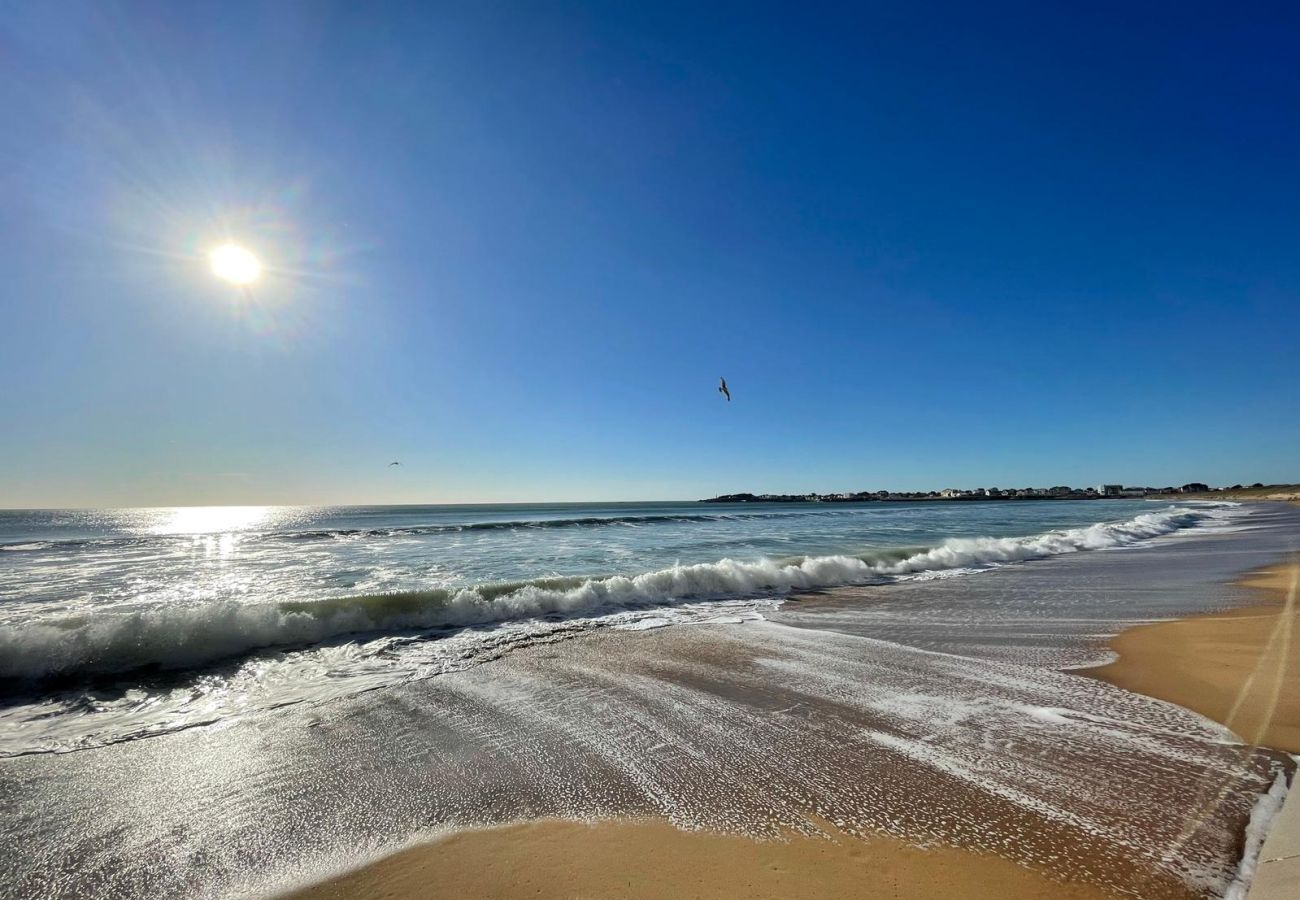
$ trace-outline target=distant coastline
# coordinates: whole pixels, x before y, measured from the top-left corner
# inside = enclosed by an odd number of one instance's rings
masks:
[[[744,493],[726,494],[696,501],[703,503],[850,503],[873,502],[942,501],[1091,500],[1128,498],[1173,499],[1280,500],[1300,501],[1300,484],[1254,485],[1211,488],[1207,484],[1193,482],[1177,487],[1138,487],[1119,484],[1104,484],[1096,487],[1078,488],[1062,485],[1045,488],[1003,488],[948,489],[924,492],[897,492],[885,490],[856,492],[792,494],[762,494]]]
[[[1176,497],[1182,499],[1249,501],[1300,502],[1300,484],[1281,484],[1263,485],[1259,483],[1244,487],[1240,485],[1197,492],[1180,493],[1164,491],[1152,496],[1152,499],[1172,499]]]

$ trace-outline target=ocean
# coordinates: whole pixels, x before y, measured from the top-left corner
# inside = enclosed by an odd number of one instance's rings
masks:
[[[1251,602],[1237,576],[1295,552],[1300,510],[1284,506],[1113,501],[744,506],[690,504],[7,512],[0,523],[0,897],[220,897],[269,895],[458,829],[541,819],[663,819],[677,826],[763,838],[892,835],[915,845],[954,845],[1142,898],[1239,897],[1295,763],[1193,712],[1072,671],[1107,661],[1106,638],[1130,625]]]
[[[659,503],[334,507],[208,507],[69,511],[0,511],[0,703],[0,755],[74,750],[149,736],[289,704],[319,703],[379,687],[462,670],[520,647],[608,627],[631,629],[763,617],[790,591],[968,575],[1013,562],[1133,544],[1188,528],[1214,526],[1232,507],[1110,500],[1065,502],[932,502],[844,504],[745,504]]]

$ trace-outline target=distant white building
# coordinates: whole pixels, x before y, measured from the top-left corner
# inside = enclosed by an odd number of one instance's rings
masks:
[[[1122,495],[1123,487],[1121,484],[1104,484],[1098,486],[1097,493],[1106,497],[1118,497]]]

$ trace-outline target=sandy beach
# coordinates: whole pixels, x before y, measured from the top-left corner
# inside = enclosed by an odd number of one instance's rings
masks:
[[[847,835],[822,820],[819,836],[791,835],[775,841],[680,829],[661,821],[570,822],[540,821],[456,833],[293,893],[300,900],[338,900],[365,895],[405,899],[465,896],[522,897],[824,897],[829,896],[1083,898],[1127,895],[1096,883],[1060,881],[1058,871],[939,843],[922,847],[883,833]],[[1251,606],[1127,629],[1109,641],[1119,660],[1083,673],[1131,691],[1179,704],[1226,725],[1250,745],[1300,752],[1300,676],[1293,641],[1300,562],[1258,571],[1238,582],[1262,598]],[[1165,881],[1149,883],[1142,896],[1199,896]],[[1205,783],[1205,793],[1223,792],[1223,783]]]
[[[1287,502],[1300,505],[1300,484],[1272,484],[1255,487],[1244,487],[1226,488],[1201,491],[1150,495],[1150,499],[1168,500],[1172,501],[1187,500],[1248,502]]]
[[[663,822],[624,821],[593,824],[546,821],[464,832],[394,855],[375,864],[293,894],[299,900],[342,900],[355,897],[414,898],[490,897],[511,898],[559,897],[694,898],[725,897],[821,898],[851,896],[905,898],[961,897],[979,900],[1006,898],[1085,900],[1118,896],[1092,885],[1063,883],[1003,858],[941,846],[922,849],[883,835],[862,839],[845,835],[822,838],[795,837],[785,841],[756,841],[737,836],[683,831]]]
[[[1300,754],[1300,630],[1296,629],[1297,587],[1300,582],[1300,561],[1256,572],[1240,583],[1257,590],[1263,602],[1246,607],[1132,628],[1111,639],[1111,647],[1120,657],[1114,662],[1087,673],[1126,689],[1167,700],[1196,711],[1229,727],[1248,743]]]

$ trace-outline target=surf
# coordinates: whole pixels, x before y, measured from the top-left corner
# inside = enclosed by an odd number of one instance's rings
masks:
[[[1197,526],[1216,516],[1214,510],[1173,507],[1118,522],[1055,530],[1022,537],[949,538],[934,546],[910,549],[886,548],[861,553],[749,560],[726,558],[711,562],[680,564],[647,572],[584,577],[548,577],[454,588],[363,594],[273,602],[243,602],[229,599],[109,609],[0,627],[0,686],[12,691],[37,682],[124,674],[140,670],[185,670],[265,650],[308,647],[347,636],[479,627],[551,617],[596,616],[608,613],[737,598],[778,597],[794,592],[970,571],[1071,553],[1121,547]]]

